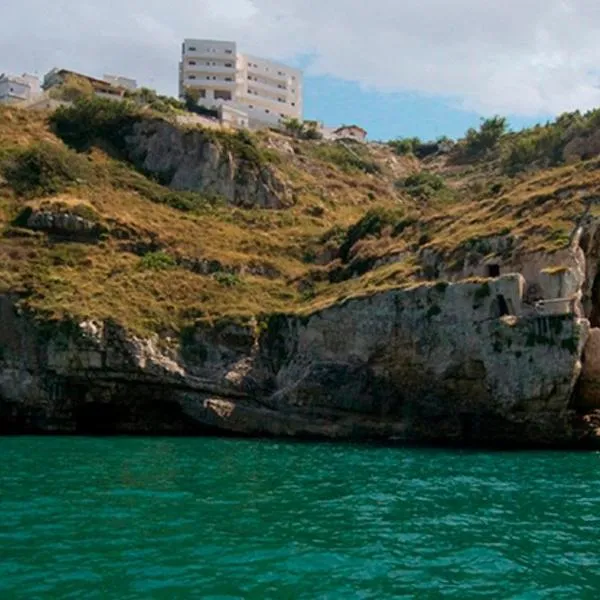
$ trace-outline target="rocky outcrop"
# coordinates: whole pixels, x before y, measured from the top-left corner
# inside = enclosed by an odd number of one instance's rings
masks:
[[[26,227],[35,231],[42,231],[49,234],[82,241],[89,240],[96,240],[105,230],[98,222],[85,218],[67,210],[46,210],[32,210],[26,220]]]
[[[350,300],[307,316],[275,315],[264,324],[227,322],[213,327],[203,325],[186,332],[181,339],[139,339],[111,322],[38,323],[29,315],[20,313],[13,298],[4,297],[0,303],[0,423],[4,431],[76,431],[197,433],[215,431],[254,435],[280,435],[342,439],[370,439],[422,442],[494,444],[572,444],[580,437],[570,402],[581,370],[581,355],[589,334],[589,322],[572,314],[520,316],[525,283],[520,275],[511,275],[494,280],[425,286],[409,290],[393,290]]]
[[[182,129],[164,120],[144,120],[134,124],[132,133],[126,139],[128,158],[143,171],[156,177],[163,183],[174,189],[200,192],[224,197],[230,204],[247,207],[280,208],[292,202],[290,192],[267,163],[258,160],[260,150],[249,146],[241,139],[236,138],[236,134],[224,134],[220,140],[203,129]],[[230,148],[224,143],[224,139],[231,139]]]

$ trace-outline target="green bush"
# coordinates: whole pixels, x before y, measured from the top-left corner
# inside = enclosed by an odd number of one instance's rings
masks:
[[[506,118],[498,116],[483,120],[478,130],[471,128],[467,131],[465,139],[465,148],[466,154],[470,157],[478,157],[482,155],[496,147],[502,136],[506,133],[508,126]]]
[[[96,98],[78,100],[74,105],[57,109],[50,118],[51,123],[58,136],[69,145],[78,150],[85,150],[99,142],[108,143],[119,152],[125,151],[126,145],[125,139],[131,132],[135,124],[141,120],[141,114],[133,102],[126,100],[120,102],[112,100]]]
[[[361,156],[358,149],[351,151],[342,144],[334,143],[336,144],[324,144],[316,146],[312,149],[312,153],[319,159],[332,163],[339,167],[346,172],[361,171],[371,174],[376,174],[381,172],[380,166],[368,156]]]
[[[157,94],[157,91],[147,88],[142,88],[135,90],[125,92],[125,97],[138,105],[147,107],[157,112],[165,114],[175,114],[185,112],[186,108],[185,103],[175,98]]]
[[[341,242],[339,254],[344,263],[348,261],[352,248],[359,240],[371,237],[375,237],[381,235],[382,231],[388,227],[396,229],[399,223],[403,222],[404,210],[400,209],[396,210],[388,210],[380,208],[370,209],[357,223],[348,228]]]
[[[73,185],[85,182],[93,182],[95,178],[95,172],[87,158],[59,145],[46,142],[39,142],[21,151],[15,152],[9,157],[0,162],[0,168],[4,177],[17,194],[30,197],[58,194]]]
[[[176,267],[177,263],[173,257],[163,251],[158,251],[156,252],[149,252],[142,257],[140,261],[140,268],[148,270],[167,270]]]
[[[239,285],[241,282],[241,280],[237,274],[226,272],[220,271],[213,274],[214,280],[221,285],[225,287],[233,287]]]
[[[406,192],[415,198],[424,199],[431,199],[437,196],[445,195],[449,196],[451,193],[447,187],[443,178],[437,174],[427,171],[423,171],[413,174],[404,179],[397,182],[396,187]]]
[[[388,141],[387,144],[393,149],[396,154],[401,155],[407,155],[414,154],[416,148],[421,144],[421,140],[417,137],[410,138],[397,138],[397,139]]]

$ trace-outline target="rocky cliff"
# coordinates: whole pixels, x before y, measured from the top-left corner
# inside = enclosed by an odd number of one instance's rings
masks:
[[[3,432],[46,432],[195,433],[217,431],[243,434],[422,442],[496,444],[572,444],[582,435],[570,400],[581,371],[581,356],[589,334],[589,322],[572,314],[520,316],[525,281],[516,275],[488,281],[422,286],[411,290],[384,292],[352,300],[306,316],[275,315],[262,325],[227,323],[217,327],[198,326],[181,340],[139,339],[111,322],[38,323],[29,315],[18,310],[10,296],[0,301],[2,325],[0,333],[0,412]]]
[[[599,162],[593,158],[544,169],[542,160],[516,178],[501,172],[502,148],[462,163],[460,142],[449,152],[424,158],[401,156],[386,144],[339,144],[279,134],[177,127],[175,119],[125,104],[88,100],[45,117],[0,107],[0,428],[1,432],[216,433],[435,443],[596,446],[600,436],[600,222],[593,201],[600,189]]]

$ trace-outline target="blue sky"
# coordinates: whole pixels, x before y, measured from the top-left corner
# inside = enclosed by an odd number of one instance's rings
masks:
[[[416,136],[428,140],[444,135],[454,138],[461,137],[469,127],[478,127],[481,117],[477,112],[461,110],[456,107],[456,101],[442,97],[430,97],[415,93],[386,93],[363,89],[359,84],[325,76],[309,77],[305,80],[305,118],[322,121],[326,124],[346,124],[355,123],[366,129],[371,140],[383,140]],[[524,117],[507,115],[512,129],[519,129],[539,122],[543,122],[552,117],[546,114],[535,117]]]

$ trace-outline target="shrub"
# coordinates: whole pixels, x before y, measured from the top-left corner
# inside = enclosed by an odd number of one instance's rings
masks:
[[[69,102],[75,102],[84,99],[88,99],[94,96],[94,89],[90,81],[83,77],[72,74],[68,74],[62,84],[51,89],[50,94],[52,98]]]
[[[360,240],[368,237],[379,236],[385,228],[390,227],[395,228],[402,219],[404,212],[403,210],[387,210],[380,208],[376,208],[370,210],[356,223],[347,230],[341,243],[339,255],[345,263],[348,261],[353,246]]]
[[[164,270],[174,268],[177,264],[174,258],[162,250],[155,252],[149,252],[142,257],[139,264],[140,268],[150,270]]]
[[[130,100],[119,102],[112,100],[97,98],[79,100],[71,107],[61,107],[54,112],[50,119],[57,135],[70,146],[78,150],[84,150],[89,148],[99,141],[107,142],[116,150],[122,152],[126,149],[125,139],[131,132],[133,127],[141,118],[140,112]]]
[[[421,140],[417,137],[411,138],[398,138],[394,140],[388,141],[387,144],[393,149],[396,154],[401,155],[405,155],[414,154],[414,149],[421,144]]]
[[[422,171],[413,174],[404,179],[397,182],[396,187],[405,191],[410,195],[416,198],[425,199],[430,199],[434,197],[439,196],[441,192],[450,193],[443,178],[437,174],[427,171]]]
[[[184,101],[184,105],[186,110],[193,113],[211,118],[218,118],[219,114],[217,109],[208,108],[198,104],[200,98],[200,94],[198,90],[194,88],[188,88],[185,90]]]
[[[483,119],[478,131],[471,127],[467,132],[465,139],[465,150],[467,155],[471,157],[478,157],[495,147],[498,143],[502,136],[506,133],[508,125],[506,118],[498,116],[484,120]]]
[[[221,285],[225,287],[233,287],[241,283],[239,276],[233,273],[230,273],[221,271],[213,274],[213,278]]]
[[[185,103],[175,98],[157,94],[157,92],[148,88],[142,88],[137,90],[127,91],[124,96],[141,106],[145,106],[157,112],[169,114],[185,111],[187,107]]]
[[[50,195],[60,193],[70,186],[84,181],[91,182],[94,178],[94,170],[87,159],[59,145],[46,142],[39,142],[3,161],[0,165],[4,177],[17,194],[31,197],[35,196]]]
[[[344,145],[336,143],[334,144],[325,144],[317,146],[313,149],[313,154],[320,159],[334,164],[346,172],[361,171],[371,174],[378,174],[381,170],[378,164],[369,157],[361,157],[355,150],[350,150]]]

